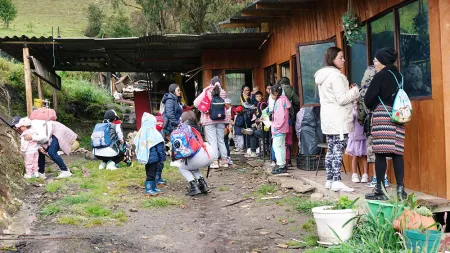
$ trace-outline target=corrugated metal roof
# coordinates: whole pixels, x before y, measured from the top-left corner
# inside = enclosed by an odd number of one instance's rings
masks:
[[[214,34],[190,35],[156,35],[139,38],[113,38],[109,39],[87,38],[55,38],[54,43],[52,37],[8,37],[0,38],[0,49],[18,60],[22,62],[22,49],[26,44],[30,51],[30,54],[38,59],[50,69],[72,71],[106,71],[117,72],[122,71],[126,72],[167,71],[186,71],[201,66],[201,53],[203,49],[257,49],[268,35],[264,33],[241,33],[237,34],[227,33],[216,33]]]

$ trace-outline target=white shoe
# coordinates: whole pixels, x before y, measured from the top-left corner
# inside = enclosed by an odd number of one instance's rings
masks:
[[[352,182],[356,183],[360,183],[360,180],[358,174],[354,173],[352,175]]]
[[[249,154],[247,155],[251,154],[251,148],[248,148],[246,154]]]
[[[331,180],[327,180],[325,184],[325,189],[330,189],[332,185],[332,181]]]
[[[219,163],[219,166],[224,168],[228,168],[229,167],[228,164],[228,159],[221,159]]]
[[[271,162],[271,167],[275,167],[276,166],[276,162],[274,161]]]
[[[215,160],[210,166],[211,169],[218,169],[219,168],[219,164],[217,160]]]
[[[173,167],[177,167],[177,169],[180,165],[180,160],[175,160],[177,161],[171,161],[170,166]]]
[[[101,162],[98,168],[100,170],[102,170],[106,168],[106,163],[105,162]]]
[[[109,170],[116,170],[117,168],[114,162],[113,161],[109,161],[106,166],[106,169]]]
[[[44,179],[46,179],[46,177],[45,173],[39,173],[39,178],[46,180]]]
[[[340,181],[333,181],[330,190],[337,192],[338,191],[349,192],[353,192],[354,190],[354,189],[347,186],[345,184]]]
[[[260,152],[259,146],[256,150],[256,154],[259,154]]]
[[[368,174],[363,174],[361,178],[361,183],[365,183],[369,182],[369,178]]]
[[[28,179],[32,178],[32,174],[24,174],[24,178],[27,179]]]
[[[72,175],[72,173],[68,170],[66,171],[61,171],[57,177],[58,178],[64,178],[71,177]]]
[[[40,173],[38,172],[34,172],[33,175],[33,177],[38,178],[40,177]]]

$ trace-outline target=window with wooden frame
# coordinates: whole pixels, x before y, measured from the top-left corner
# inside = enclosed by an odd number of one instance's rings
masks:
[[[394,47],[399,53],[399,60],[395,63],[404,77],[404,89],[412,100],[432,99],[431,71],[428,5],[428,0],[415,0],[413,1],[408,1],[376,16],[367,21],[365,27],[368,30],[363,30],[366,35],[366,51],[362,51],[363,45],[363,41],[352,47],[347,47],[348,69],[349,82],[360,84],[365,69],[361,66],[373,65],[373,61],[376,51],[384,47]],[[362,64],[362,59],[366,59],[366,64]]]
[[[275,64],[268,67],[264,68],[264,79],[265,87],[270,86],[272,86],[276,84],[277,80],[277,73],[276,66]]]
[[[335,38],[329,40],[323,41],[317,41],[309,43],[301,43],[297,44],[297,53],[296,57],[297,61],[298,79],[300,89],[299,94],[301,107],[310,106],[319,106],[320,104],[319,94],[317,85],[315,84],[314,75],[316,71],[323,67],[323,56],[325,52],[328,48],[336,45]]]
[[[240,98],[242,86],[246,85],[250,87],[250,89],[252,88],[253,84],[253,71],[251,70],[225,70],[225,78],[227,97],[231,99],[231,103],[233,106],[242,104],[240,102]]]
[[[282,77],[286,77],[290,79],[291,79],[290,63],[291,62],[287,61],[283,63],[282,63],[279,65],[280,69],[280,74],[281,74],[280,78]]]

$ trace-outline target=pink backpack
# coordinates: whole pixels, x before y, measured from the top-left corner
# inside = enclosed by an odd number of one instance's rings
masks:
[[[29,118],[31,119],[29,120],[43,120],[47,121],[51,120],[52,121],[56,121],[57,118],[55,110],[50,108],[42,107],[43,108],[39,108],[33,111],[32,112]]]

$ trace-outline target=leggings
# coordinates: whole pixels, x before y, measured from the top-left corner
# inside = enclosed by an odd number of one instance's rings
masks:
[[[327,153],[325,159],[325,166],[326,170],[327,180],[337,181],[341,181],[341,167],[344,151],[347,144],[348,136],[344,134],[344,140],[340,140],[340,135],[327,135],[328,148]]]
[[[156,163],[147,164],[145,165],[146,173],[146,181],[155,181],[157,168],[158,164],[158,162]]]
[[[384,180],[387,166],[386,157],[392,157],[394,167],[394,171],[396,179],[397,185],[403,185],[404,175],[404,160],[402,155],[390,154],[375,154],[375,167],[377,180],[377,184],[382,185],[384,185]]]

